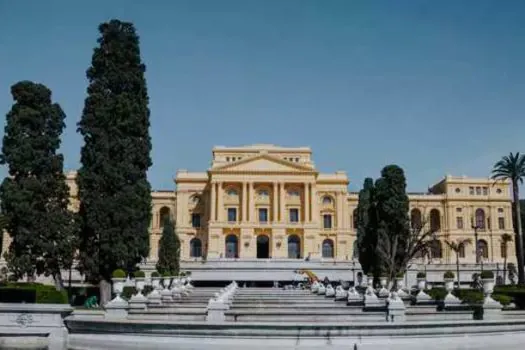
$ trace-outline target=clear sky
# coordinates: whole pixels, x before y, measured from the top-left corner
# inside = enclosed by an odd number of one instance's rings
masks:
[[[142,57],[146,65],[150,100],[153,167],[148,175],[155,189],[174,189],[173,177],[179,168],[202,172],[210,166],[211,148],[215,145],[233,146],[256,143],[272,143],[284,146],[312,146],[316,166],[322,171],[346,170],[351,180],[350,190],[357,190],[366,176],[377,177],[384,164],[397,163],[405,169],[410,190],[423,191],[446,175],[488,176],[494,162],[510,151],[525,151],[525,1],[519,0],[395,0],[374,1],[368,0],[241,0],[135,1],[0,0],[0,114],[5,115],[12,105],[9,87],[17,81],[27,79],[46,84],[67,114],[67,126],[62,145],[66,169],[77,169],[82,138],[75,132],[86,94],[87,81],[85,76],[98,35],[97,26],[102,22],[114,18],[134,22],[141,38]]]

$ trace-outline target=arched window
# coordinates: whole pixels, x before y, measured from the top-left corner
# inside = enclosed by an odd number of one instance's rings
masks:
[[[322,257],[325,258],[333,258],[334,256],[334,244],[332,240],[330,239],[325,239],[322,244]]]
[[[301,258],[301,249],[300,245],[301,243],[300,238],[296,235],[290,235],[288,238],[288,258],[293,259],[297,259]]]
[[[238,240],[236,235],[228,235],[225,239],[225,257],[228,258],[237,258],[238,256]]]
[[[193,238],[190,242],[190,257],[195,257],[193,258],[201,257],[202,255],[202,244],[201,240],[197,238]]]
[[[437,238],[436,240],[433,240],[430,244],[430,252],[431,258],[436,259],[441,259],[442,257],[442,247],[441,240],[440,242]]]
[[[482,258],[487,259],[489,258],[488,245],[486,241],[484,240],[478,240],[478,250],[479,254]]]
[[[353,210],[353,228],[356,229],[358,228],[358,221],[359,223],[358,218],[359,220],[358,215],[358,210],[357,208]]]
[[[479,208],[475,211],[475,224],[478,229],[483,230],[486,228],[486,224],[485,213],[483,209]]]
[[[438,231],[441,229],[440,214],[439,210],[435,209],[432,209],[430,212],[430,227],[433,232]]]
[[[323,204],[326,205],[331,205],[332,203],[332,198],[328,196],[324,196],[323,199]]]
[[[410,217],[411,217],[411,226],[413,230],[417,230],[421,229],[422,225],[422,215],[420,210],[416,208],[412,209]]]
[[[160,209],[159,214],[160,224],[160,228],[163,228],[166,219],[170,219],[171,215],[170,214],[170,208],[165,206]]]
[[[239,194],[238,193],[235,189],[231,188],[229,190],[228,188],[227,195],[231,197],[235,197]]]

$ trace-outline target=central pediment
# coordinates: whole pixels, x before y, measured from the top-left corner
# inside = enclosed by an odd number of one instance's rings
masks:
[[[311,173],[316,171],[310,167],[284,160],[267,154],[264,154],[253,157],[243,159],[239,161],[215,167],[210,170],[213,172],[287,172]]]

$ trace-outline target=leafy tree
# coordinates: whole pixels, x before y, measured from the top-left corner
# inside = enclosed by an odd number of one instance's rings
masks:
[[[86,72],[89,81],[88,92],[78,130],[85,140],[81,152],[81,166],[77,178],[81,205],[79,211],[82,221],[79,268],[91,282],[100,282],[102,305],[110,298],[110,280],[112,271],[118,268],[130,271],[149,254],[149,226],[151,219],[151,187],[147,179],[147,172],[151,164],[151,145],[147,87],[144,75],[146,69],[140,58],[139,40],[133,24],[114,19],[99,26],[99,45],[94,49],[91,66]]]
[[[3,251],[3,246],[4,230],[7,226],[7,218],[5,215],[1,214],[0,215],[0,252]]]
[[[409,201],[406,192],[406,181],[404,172],[398,165],[390,165],[383,168],[381,172],[381,177],[376,181],[375,188],[376,211],[377,219],[377,251],[380,262],[380,273],[388,277],[392,280],[398,273],[402,271],[406,253],[409,248],[411,235],[410,228],[410,223],[408,215],[409,209]]]
[[[524,254],[523,246],[522,219],[520,211],[519,189],[519,185],[522,184],[525,176],[525,155],[520,155],[519,151],[516,155],[511,152],[509,155],[504,157],[494,165],[492,172],[492,178],[496,180],[510,180],[512,184],[513,194],[513,205],[514,216],[516,219],[515,231],[516,234],[515,241],[518,270],[518,284],[521,285],[525,284]]]
[[[367,274],[373,274],[377,264],[376,253],[377,238],[375,230],[375,208],[373,198],[374,183],[372,178],[366,178],[363,185],[363,189],[359,193],[359,197],[357,209],[357,244],[358,258],[364,273]]]
[[[0,159],[0,164],[9,166],[9,177],[5,178],[0,188],[0,196],[2,212],[6,217],[6,228],[13,239],[6,254],[8,266],[14,277],[18,279],[24,276],[31,280],[36,274],[52,275],[58,288],[62,288],[61,270],[71,264],[76,246],[74,216],[68,209],[69,191],[63,170],[63,156],[58,151],[60,144],[60,136],[65,126],[64,121],[65,115],[60,106],[51,100],[51,92],[46,86],[28,81],[22,81],[11,86],[11,92],[15,102],[8,114]]]
[[[180,247],[180,242],[178,236],[174,230],[174,226],[169,217],[166,217],[164,221],[164,226],[161,238],[159,242],[158,259],[156,266],[157,271],[162,275],[168,273],[174,276],[178,275],[179,271]]]
[[[460,287],[460,277],[459,258],[460,252],[465,249],[466,246],[472,243],[472,240],[469,238],[465,239],[461,239],[457,241],[450,241],[446,240],[445,242],[449,248],[453,251],[454,251],[456,258],[456,266],[457,276],[458,290]]]

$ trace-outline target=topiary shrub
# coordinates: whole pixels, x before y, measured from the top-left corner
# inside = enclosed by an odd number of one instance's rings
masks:
[[[133,286],[127,286],[123,288],[123,292],[121,293],[121,297],[126,300],[129,300],[132,296],[136,294],[137,292],[136,288]]]
[[[443,288],[433,288],[425,292],[434,300],[439,301],[445,300],[444,299],[447,294],[447,291]]]
[[[186,275],[186,273],[185,272],[181,272],[180,275],[181,277],[185,277]]]
[[[126,272],[124,270],[120,269],[115,269],[112,274],[112,278],[126,278]]]
[[[50,304],[69,304],[68,296],[66,290],[58,290],[52,285],[45,285],[37,283],[12,283],[0,288],[0,302],[25,303]]]
[[[396,278],[397,278],[399,279],[404,277],[404,272],[399,272],[396,274]]]
[[[512,302],[513,298],[507,295],[499,294],[493,294],[491,297],[495,300],[497,301],[504,306],[507,306]]]
[[[147,286],[144,286],[142,293],[143,295],[147,295],[153,291],[153,287],[149,285],[145,285]]]
[[[145,275],[144,271],[140,270],[138,270],[134,272],[134,277],[137,278],[145,278]]]
[[[448,270],[450,271],[446,271],[443,276],[444,276],[444,279],[453,279],[455,278],[455,274],[452,271]]]
[[[417,278],[419,279],[426,278],[426,273],[424,272],[418,272],[417,274]]]
[[[162,275],[163,278],[171,277],[171,273],[169,272],[164,272]]]
[[[161,276],[160,275],[159,272],[155,271],[151,273],[151,277],[153,278],[157,278]]]
[[[493,279],[494,277],[494,273],[491,271],[489,270],[485,270],[481,272],[481,278],[484,279]]]

